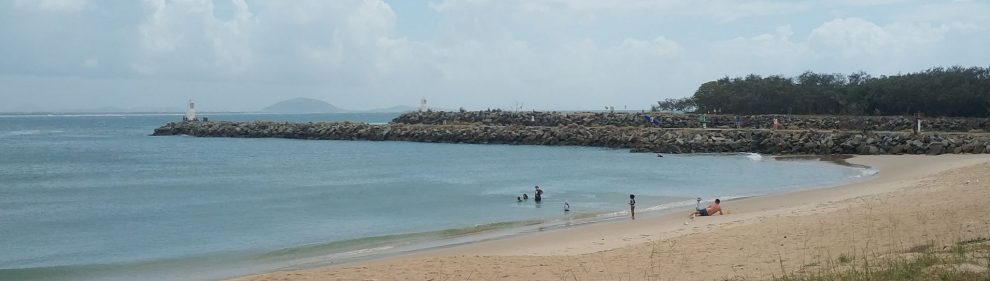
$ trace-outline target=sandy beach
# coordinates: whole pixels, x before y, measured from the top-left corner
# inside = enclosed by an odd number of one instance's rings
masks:
[[[241,278],[236,280],[568,280],[759,280],[783,275],[817,270],[840,256],[873,257],[902,253],[904,249],[930,243],[940,244],[979,237],[990,237],[990,206],[985,203],[990,197],[990,155],[898,155],[894,156],[857,156],[846,161],[854,164],[870,166],[880,172],[868,179],[837,187],[823,188],[722,202],[723,208],[730,212],[723,216],[702,217],[685,224],[690,207],[674,214],[641,217],[636,220],[613,221],[540,232],[532,234],[370,261],[296,271],[275,272]]]

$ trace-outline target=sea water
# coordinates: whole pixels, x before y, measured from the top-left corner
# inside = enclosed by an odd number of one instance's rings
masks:
[[[315,264],[328,264],[399,251],[463,242],[492,233],[517,233],[511,229],[543,228],[578,221],[587,222],[625,215],[629,194],[636,194],[638,210],[691,210],[696,196],[707,199],[760,195],[804,188],[837,185],[862,175],[865,170],[818,161],[780,161],[754,154],[698,155],[658,155],[603,148],[272,139],[202,138],[183,136],[149,136],[157,126],[182,117],[170,114],[107,114],[97,115],[0,115],[0,280],[95,280],[214,279]],[[305,115],[211,114],[210,120],[269,120],[299,122],[348,120],[375,123],[388,122],[395,114],[315,114]],[[545,191],[543,203],[516,200],[525,193],[532,197],[537,184]],[[563,201],[570,203],[571,212],[563,213]]]

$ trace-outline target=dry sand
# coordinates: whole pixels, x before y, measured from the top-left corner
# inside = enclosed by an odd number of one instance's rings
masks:
[[[990,160],[989,155],[948,155],[934,156],[901,155],[897,156],[857,156],[848,162],[873,167],[881,172],[867,180],[843,186],[723,202],[723,208],[732,211],[729,215],[698,218],[685,226],[687,210],[677,214],[587,225],[365,262],[296,271],[278,272],[246,277],[239,280],[689,280],[762,279],[804,271],[812,271],[842,256],[856,257],[875,256],[900,252],[910,247],[933,242],[943,243],[979,237],[990,237]]]

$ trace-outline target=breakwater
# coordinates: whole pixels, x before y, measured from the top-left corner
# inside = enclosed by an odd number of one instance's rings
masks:
[[[156,129],[153,135],[185,135],[201,137],[276,138],[327,140],[411,141],[420,142],[486,144],[562,145],[627,148],[635,152],[681,153],[707,153],[750,152],[779,155],[790,154],[933,154],[956,153],[990,153],[990,136],[983,134],[953,133],[927,133],[916,135],[906,132],[871,132],[843,131],[724,129],[713,130],[649,128],[645,127],[591,126],[568,125],[564,126],[506,126],[475,124],[461,125],[452,124],[446,125],[410,124],[396,122],[381,125],[347,122],[292,123],[262,122],[222,122],[173,122]]]
[[[540,126],[564,126],[569,125],[594,126],[647,127],[674,128],[701,128],[701,114],[676,114],[656,112],[635,113],[625,112],[608,113],[604,112],[513,112],[491,111],[446,112],[412,112],[403,114],[393,120],[393,123],[442,125],[447,124],[462,124]],[[914,116],[841,116],[797,115],[739,115],[739,129],[770,129],[774,119],[778,119],[783,129],[800,130],[901,131],[912,131],[915,125]],[[953,132],[990,131],[990,118],[922,118],[922,131]],[[736,128],[736,115],[706,115],[707,127],[712,128]],[[645,119],[644,114],[658,119],[658,124],[653,124]]]

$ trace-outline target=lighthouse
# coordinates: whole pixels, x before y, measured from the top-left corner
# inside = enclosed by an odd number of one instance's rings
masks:
[[[197,121],[194,104],[192,100],[190,99],[189,101],[187,110],[183,118],[183,121]]]
[[[421,100],[419,111],[420,112],[427,112],[428,110],[427,101],[425,97],[424,96]]]

